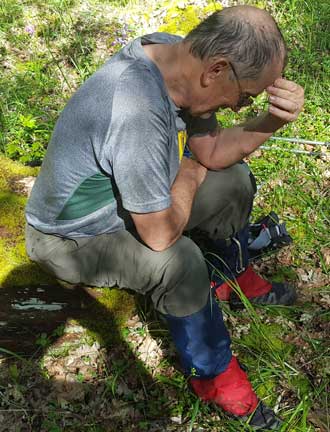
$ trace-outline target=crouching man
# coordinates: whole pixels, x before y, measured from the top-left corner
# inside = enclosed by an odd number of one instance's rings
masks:
[[[258,428],[275,429],[281,424],[272,411],[259,402],[246,375],[231,352],[230,339],[215,298],[228,299],[231,289],[228,279],[235,279],[244,293],[255,303],[292,304],[295,298],[294,289],[286,284],[272,284],[262,279],[248,266],[246,228],[255,192],[252,174],[241,160],[255,150],[277,130],[297,118],[304,101],[303,88],[281,77],[286,61],[286,46],[277,25],[266,11],[246,6],[237,6],[214,13],[193,30],[185,39],[165,33],[147,35],[131,42],[88,79],[69,101],[58,121],[26,209],[27,226],[26,241],[29,256],[58,278],[72,283],[129,288],[151,296],[154,306],[166,319],[184,370],[190,378],[192,388],[202,400],[216,403],[230,414],[238,417],[253,416],[250,424]],[[245,125],[220,130],[214,113],[222,107],[237,111],[265,89],[269,96],[269,110]],[[226,277],[212,281],[199,245],[182,233],[196,227],[205,232],[225,266],[221,271]],[[194,158],[182,156],[186,142]]]

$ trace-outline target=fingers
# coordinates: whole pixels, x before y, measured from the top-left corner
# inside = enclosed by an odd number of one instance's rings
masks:
[[[287,122],[292,122],[297,118],[303,107],[304,101],[304,91],[302,87],[295,83],[291,81],[287,80],[283,78],[278,78],[272,86],[267,87],[267,92],[269,96],[269,100],[270,104],[269,108],[269,112],[279,118]]]
[[[288,97],[289,99],[292,93],[287,90],[286,90],[272,86],[268,86],[270,87],[267,87],[267,93],[272,95],[287,99]]]
[[[270,105],[269,108],[269,112],[273,115],[285,121],[286,122],[291,122],[295,120],[296,120],[297,116],[295,113],[291,113],[289,112],[276,107],[277,106]]]
[[[270,94],[285,98],[290,97],[290,95],[294,94],[299,97],[303,97],[304,95],[304,91],[302,87],[290,81],[283,79],[279,79],[275,81],[274,85],[267,87],[266,91]],[[280,82],[286,83],[282,86],[278,86],[280,85],[276,84],[281,80]]]
[[[269,100],[271,104],[283,109],[289,112],[294,113],[298,110],[298,105],[295,101],[291,101],[291,100],[275,96],[269,96]]]
[[[274,87],[276,87],[284,89],[289,91],[290,92],[296,92],[297,90],[300,86],[297,84],[291,81],[284,78],[277,78],[274,83]]]

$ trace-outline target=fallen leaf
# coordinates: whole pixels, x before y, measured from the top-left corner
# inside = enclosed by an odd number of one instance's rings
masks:
[[[327,266],[330,266],[330,248],[324,248],[322,249],[321,250],[321,251],[324,261]]]

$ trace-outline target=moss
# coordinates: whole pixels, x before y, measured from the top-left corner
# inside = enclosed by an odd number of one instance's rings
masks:
[[[102,346],[111,346],[115,344],[119,344],[123,339],[122,331],[124,328],[128,319],[135,313],[135,303],[134,296],[126,291],[121,290],[114,288],[103,288],[103,293],[96,303],[91,306],[90,315],[90,319],[85,318],[79,322],[88,329],[88,333],[92,338],[98,340]]]
[[[13,287],[30,286],[34,286],[42,284],[51,285],[55,285],[54,277],[46,273],[42,270],[40,266],[35,263],[30,262],[27,256],[22,264],[18,265],[13,261],[9,262],[4,272],[0,274],[0,287],[8,288]]]
[[[116,314],[116,319],[117,323],[121,325],[125,323],[128,317],[130,317],[133,309],[135,309],[134,295],[126,291],[121,290],[117,289],[112,289],[108,288],[110,289],[105,289],[105,293],[100,297],[99,302],[102,305],[107,309],[109,309]]]
[[[292,349],[292,345],[289,344],[282,341],[281,337],[283,334],[283,329],[280,325],[276,324],[262,324],[257,327],[256,325],[252,325],[249,333],[240,337],[238,343],[254,350],[255,350],[256,346],[258,347],[258,352],[262,353],[270,350],[284,356],[290,353]]]
[[[254,5],[254,6],[259,8],[261,9],[265,9],[267,6],[267,2],[265,1],[258,1],[260,2],[256,2]]]
[[[5,227],[6,231],[9,231],[11,235],[15,235],[16,236],[22,233],[22,230],[24,226],[24,209],[26,202],[26,198],[22,196],[17,195],[11,192],[7,192],[3,193],[0,192],[0,226]]]
[[[184,36],[188,33],[195,27],[199,24],[202,19],[216,11],[222,9],[222,5],[215,1],[211,1],[207,6],[202,9],[195,6],[189,5],[185,7],[182,6],[182,1],[177,0],[173,0],[164,4],[168,6],[167,13],[164,19],[164,23],[159,29],[159,31],[167,32],[173,34]]]
[[[24,225],[24,221],[20,220],[21,225],[19,226],[11,225],[6,238],[1,238],[1,232],[0,235],[0,260],[1,264],[0,271],[0,287],[31,285],[50,282],[48,281],[53,280],[41,270],[39,266],[30,262],[26,254],[24,234],[17,235],[17,230],[21,230]],[[10,213],[7,217],[10,218]]]
[[[0,287],[31,285],[54,282],[53,278],[42,271],[38,265],[30,262],[26,254],[25,247],[24,229],[25,225],[24,210],[27,200],[26,196],[12,190],[13,182],[24,177],[37,175],[39,168],[30,168],[1,156],[0,157],[1,170],[0,178]],[[121,328],[135,308],[134,297],[125,292],[114,289],[106,289],[91,310],[91,318],[88,323],[88,328],[95,329],[95,333],[100,336],[106,344],[111,340],[120,338],[119,331],[114,332],[114,328]]]
[[[25,166],[17,162],[15,162],[1,155],[0,156],[0,164],[1,168],[0,177],[0,181],[6,180],[10,180],[14,178],[20,177],[35,176],[38,174],[39,168],[35,167],[34,168]]]
[[[292,389],[293,391],[297,391],[298,395],[300,399],[308,398],[312,390],[311,385],[307,377],[301,373],[300,373],[295,376],[291,376],[289,381],[289,385]]]
[[[269,398],[269,394],[270,395],[274,394],[276,387],[276,383],[274,379],[270,378],[266,379],[260,384],[260,385],[255,388],[257,394],[260,399]]]
[[[26,202],[26,197],[8,191],[4,192],[0,192],[0,259],[1,263],[0,272],[0,286],[8,286],[9,283],[13,285],[24,285],[38,282],[42,282],[40,276],[40,268],[29,266],[29,261],[25,249],[24,226],[25,228],[24,209]],[[25,272],[17,270],[25,265]]]
[[[189,6],[184,9],[180,9],[176,7],[169,8],[166,16],[164,20],[164,24],[159,28],[159,31],[166,32],[179,35],[184,36],[198,24],[200,20],[198,16],[198,9],[193,6]]]
[[[215,1],[211,1],[202,11],[203,15],[207,16],[215,12],[223,9],[222,5],[214,0]]]
[[[12,285],[24,285],[38,280],[41,271],[34,268],[32,272],[25,252],[24,235],[24,228],[25,224],[24,215],[24,209],[27,198],[23,195],[13,190],[13,183],[23,177],[34,176],[38,173],[38,168],[27,167],[19,163],[10,160],[3,156],[0,156],[0,163],[1,167],[0,178],[0,258],[1,262],[0,273],[0,286],[8,286],[9,280]],[[18,268],[22,269],[24,265],[25,271],[17,271]],[[29,267],[28,271],[26,267]]]
[[[285,266],[281,266],[283,267],[279,267],[276,269],[276,273],[272,275],[272,281],[277,282],[283,282],[291,280],[291,281],[295,281],[297,278],[296,272],[291,267]]]

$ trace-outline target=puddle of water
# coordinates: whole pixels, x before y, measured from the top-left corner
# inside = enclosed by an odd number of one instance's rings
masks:
[[[24,301],[18,302],[14,302],[11,304],[12,308],[16,309],[17,310],[29,310],[31,309],[47,311],[57,311],[62,309],[68,304],[66,303],[61,303],[57,302],[47,303],[44,301],[34,297]]]

